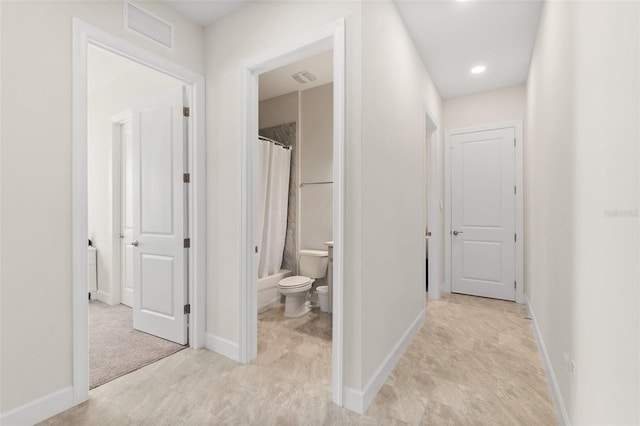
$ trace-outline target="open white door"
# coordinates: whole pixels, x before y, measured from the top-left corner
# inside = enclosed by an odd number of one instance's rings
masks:
[[[455,134],[451,138],[451,185],[452,190],[451,211],[452,292],[509,300],[515,300],[515,128],[501,128],[501,129]]]
[[[183,114],[183,87],[163,95],[141,101],[133,110],[133,148],[132,152],[134,239],[131,243],[134,248],[134,298],[133,321],[135,329],[185,345],[188,339],[186,310],[187,298],[186,251],[185,247],[186,229],[185,222],[186,196],[183,174],[185,170],[186,123]]]

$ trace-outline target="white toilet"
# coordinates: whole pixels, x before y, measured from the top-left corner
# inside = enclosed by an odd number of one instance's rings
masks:
[[[299,273],[302,275],[288,277],[281,280],[278,285],[279,291],[281,295],[285,296],[285,309],[284,314],[286,317],[293,318],[301,317],[310,311],[310,303],[307,302],[307,296],[315,279],[325,277],[327,272],[328,260],[328,252],[320,250],[300,250],[299,265]]]

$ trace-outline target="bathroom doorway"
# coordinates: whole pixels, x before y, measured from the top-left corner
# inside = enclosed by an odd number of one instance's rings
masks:
[[[333,290],[330,320],[331,326],[330,361],[332,400],[342,406],[342,363],[344,255],[343,250],[345,216],[344,205],[344,152],[345,66],[344,21],[340,20],[323,32],[308,37],[298,44],[267,56],[261,55],[258,59],[245,61],[243,79],[245,97],[243,101],[243,120],[242,195],[244,218],[242,223],[241,280],[241,330],[239,352],[241,362],[249,363],[258,357],[258,315],[259,297],[257,280],[259,267],[257,197],[260,192],[257,184],[258,160],[259,109],[261,77],[272,71],[325,52],[331,52],[333,81],[329,88],[324,88],[330,95],[332,127],[330,133],[331,162],[329,176],[318,175],[309,180],[310,186],[302,181],[297,182],[299,199],[305,199],[305,190],[330,192],[331,205],[329,209],[331,218],[331,240],[321,241],[322,246],[313,251],[326,260],[326,272],[322,273],[331,280]],[[295,266],[290,266],[300,272],[304,269],[300,262],[304,233],[294,232],[298,236]],[[314,75],[305,75],[305,69],[297,69],[287,76],[296,80],[303,79],[313,80]],[[293,319],[303,323],[313,311],[313,307],[310,312]],[[272,290],[272,296],[276,303],[280,303],[278,293]],[[278,141],[271,137],[265,137],[267,145]],[[304,204],[298,203],[298,215],[303,213]],[[303,298],[298,305],[303,310],[307,300]],[[299,138],[304,144],[305,134],[300,132]],[[329,261],[329,249],[333,250],[332,262]],[[306,283],[300,282],[291,285],[305,287]],[[301,177],[302,163],[296,176]],[[323,265],[315,259],[310,264]],[[282,309],[284,314],[287,304],[285,299]],[[304,96],[299,95],[299,100],[304,101]],[[283,260],[286,252],[283,248]]]
[[[257,363],[267,358],[272,366],[281,363],[285,366],[297,363],[313,365],[314,383],[324,383],[328,389],[331,378],[331,341],[332,337],[330,259],[329,253],[333,246],[333,50],[328,50],[272,70],[259,76],[257,159],[256,174],[256,212],[258,325],[258,344]]]

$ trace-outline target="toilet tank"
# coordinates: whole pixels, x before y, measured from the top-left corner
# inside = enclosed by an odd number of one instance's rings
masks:
[[[326,276],[328,263],[328,252],[320,250],[300,250],[299,270],[299,274],[311,278],[322,278]]]

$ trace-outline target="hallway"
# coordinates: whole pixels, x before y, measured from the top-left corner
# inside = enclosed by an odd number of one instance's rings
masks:
[[[324,338],[319,328],[330,323],[314,313],[297,320],[274,321],[273,310],[260,315],[260,355],[252,365],[241,365],[207,350],[185,350],[90,391],[90,400],[42,423],[47,425],[174,424],[307,424],[347,425],[432,424],[551,425],[557,422],[542,366],[525,306],[509,302],[453,294],[427,302],[427,319],[364,417],[331,404],[327,367],[331,343]],[[278,338],[289,339],[286,345],[274,345]],[[310,331],[320,333],[317,338],[304,337]],[[295,356],[287,351],[295,343]]]

